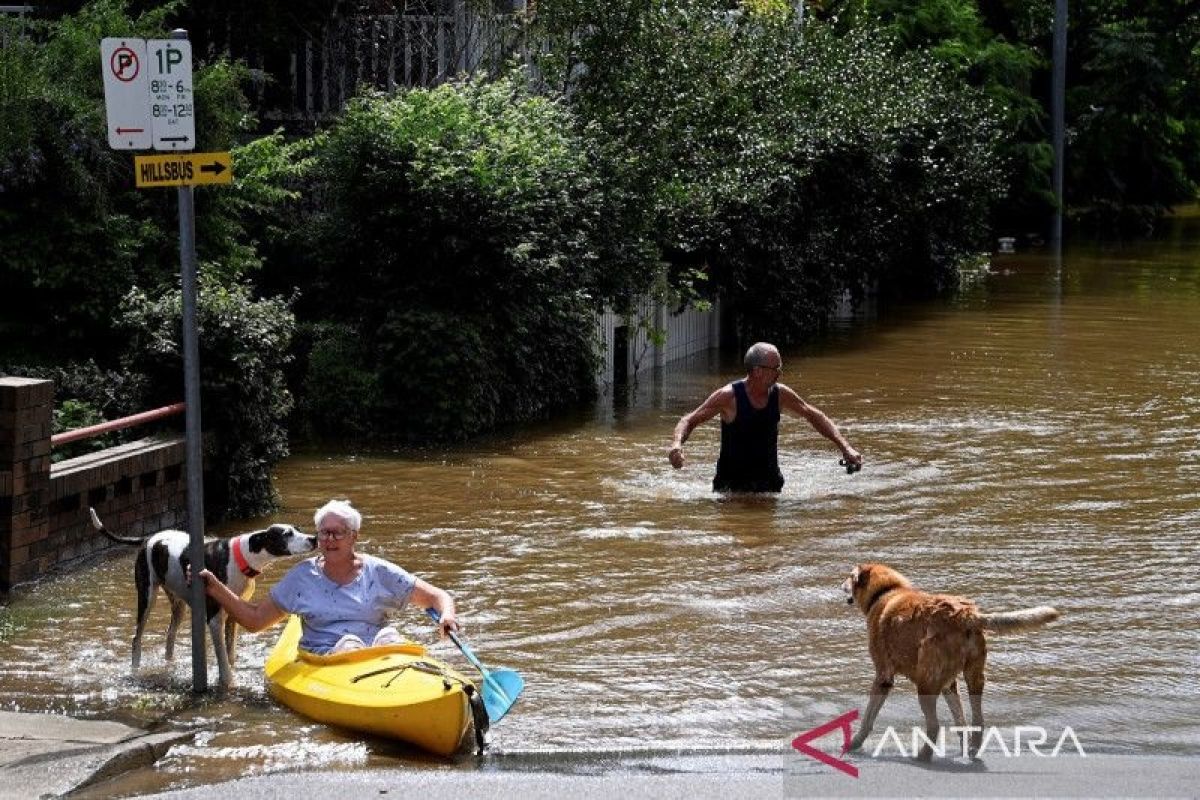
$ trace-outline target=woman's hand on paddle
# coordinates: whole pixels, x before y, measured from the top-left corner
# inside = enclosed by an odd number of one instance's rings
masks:
[[[440,638],[446,638],[451,632],[458,633],[460,629],[457,620],[455,612],[452,608],[446,613],[441,615],[438,625],[438,630]]]

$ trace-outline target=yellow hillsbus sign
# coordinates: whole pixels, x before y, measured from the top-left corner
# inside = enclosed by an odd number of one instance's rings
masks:
[[[230,184],[232,180],[230,152],[215,153],[178,153],[148,156],[134,156],[136,186],[141,188],[212,184]]]

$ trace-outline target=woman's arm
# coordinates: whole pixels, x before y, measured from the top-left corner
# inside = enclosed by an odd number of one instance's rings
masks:
[[[444,636],[451,631],[457,631],[459,627],[457,621],[454,601],[448,593],[421,579],[417,578],[410,597],[410,602],[416,605],[421,609],[434,608],[438,613],[440,618],[439,625],[439,633]]]
[[[206,595],[214,599],[241,627],[250,632],[258,632],[282,620],[288,613],[278,607],[268,595],[257,602],[250,602],[237,595],[207,569],[199,571],[199,575],[205,582]]]

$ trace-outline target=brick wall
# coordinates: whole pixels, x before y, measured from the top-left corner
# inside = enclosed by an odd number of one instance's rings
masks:
[[[182,437],[159,437],[144,439],[56,463],[49,463],[53,405],[53,384],[48,381],[7,377],[0,379],[0,594],[7,594],[13,586],[39,578],[113,545],[92,528],[87,509],[94,506],[108,529],[123,535],[146,535],[163,528],[186,525],[186,486],[185,445]]]

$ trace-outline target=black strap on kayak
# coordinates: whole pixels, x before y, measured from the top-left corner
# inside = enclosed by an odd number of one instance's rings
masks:
[[[413,669],[442,678],[445,690],[451,688],[449,677],[442,668],[432,663],[421,661],[414,661],[373,670],[353,677],[350,682],[356,683],[361,680],[390,672],[397,673],[382,686],[386,688],[407,669]]]
[[[402,673],[404,669],[413,669],[442,678],[443,688],[447,692],[452,686],[451,682],[444,671],[436,665],[427,662],[415,661],[407,664],[385,683],[383,684],[383,688],[388,688]]]
[[[474,725],[476,749],[477,755],[482,755],[485,748],[485,737],[490,725],[490,720],[481,694],[474,685],[469,682],[463,682],[463,688],[468,696]]]
[[[356,683],[361,680],[378,675],[394,671],[402,671],[408,667],[407,663],[400,665],[395,665],[375,670],[355,676],[351,679],[351,683]]]

